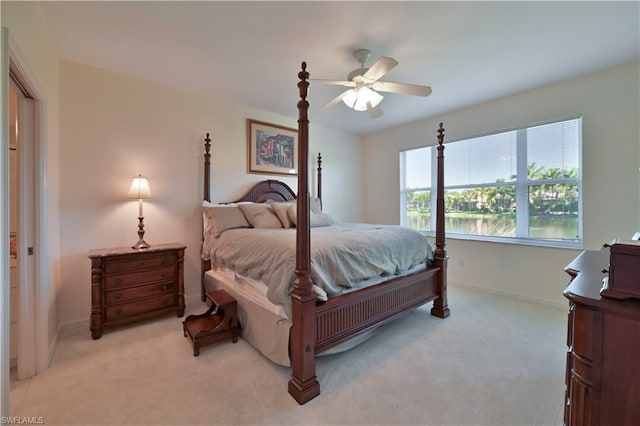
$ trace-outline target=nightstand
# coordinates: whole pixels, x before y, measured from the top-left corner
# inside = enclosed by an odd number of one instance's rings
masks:
[[[93,339],[101,338],[103,328],[122,325],[175,311],[178,317],[183,316],[185,310],[183,269],[185,245],[176,243],[154,245],[147,249],[139,250],[128,247],[94,250],[88,252],[91,263],[91,298],[92,302],[90,328]]]
[[[211,303],[210,307],[205,313],[197,315],[190,315],[183,321],[183,333],[185,337],[189,337],[193,344],[193,352],[194,356],[198,356],[201,347],[221,341],[231,339],[233,343],[236,343],[240,334],[240,326],[237,313],[237,301],[224,290],[209,291],[205,294]]]

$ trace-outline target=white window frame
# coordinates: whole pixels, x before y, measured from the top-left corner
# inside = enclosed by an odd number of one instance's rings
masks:
[[[497,182],[446,186],[446,180],[444,190],[468,189],[486,187],[514,186],[516,191],[516,205],[520,207],[516,208],[516,237],[506,237],[459,233],[446,232],[447,238],[549,247],[582,249],[583,245],[582,158],[582,115],[573,116],[536,123],[525,126],[503,130],[446,142],[451,143],[503,133],[516,131],[517,143],[517,176],[515,182],[495,183]],[[561,122],[580,119],[578,128],[579,136],[578,157],[578,177],[548,180],[529,180],[527,172],[521,174],[522,170],[527,171],[527,150],[526,129]],[[551,240],[529,237],[529,187],[535,185],[570,184],[578,186],[578,235],[577,239],[559,240]],[[435,195],[437,180],[437,155],[436,146],[420,146],[400,151],[400,203],[401,225],[407,227],[406,196],[407,192],[429,191]],[[407,189],[405,174],[406,152],[429,147],[431,151],[431,187]],[[427,235],[431,236],[435,235],[435,215],[431,213],[430,220],[431,231],[422,231]],[[436,198],[431,196],[431,211],[436,212]],[[445,158],[447,152],[445,144]]]

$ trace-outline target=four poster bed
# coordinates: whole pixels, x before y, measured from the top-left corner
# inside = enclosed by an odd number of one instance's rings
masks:
[[[356,229],[332,222],[317,225],[328,217],[321,210],[320,201],[309,196],[308,160],[309,154],[307,88],[309,75],[303,61],[298,84],[300,94],[298,128],[298,197],[286,183],[275,180],[260,181],[237,201],[223,205],[210,204],[210,141],[208,133],[205,140],[204,201],[203,207],[204,235],[202,269],[202,300],[206,290],[223,288],[237,299],[243,337],[271,360],[293,368],[288,392],[302,405],[319,394],[320,388],[315,371],[315,355],[355,344],[368,332],[410,310],[432,301],[431,314],[441,318],[449,317],[446,290],[447,257],[445,248],[443,167],[444,129],[441,123],[438,131],[436,245],[434,251],[421,233],[396,226],[354,224]],[[384,273],[345,290],[333,284],[341,281],[342,275],[357,280],[363,266],[351,266],[349,257],[376,258],[374,268],[388,261],[377,259],[378,253],[373,251],[367,235],[382,238],[383,246],[396,239],[400,243],[383,256],[397,257]],[[236,212],[241,210],[247,218],[258,210],[261,215],[265,209],[276,212],[283,225],[263,226],[236,223],[245,219]],[[321,159],[318,155],[317,196],[322,194]],[[258,275],[268,284],[260,283],[246,271],[260,269]],[[319,267],[336,259],[339,265],[329,271]],[[289,239],[286,256],[279,251],[280,242]],[[328,254],[318,254],[316,249],[331,243]],[[256,253],[267,256],[259,259],[249,257]],[[344,254],[337,245],[349,246]],[[223,220],[233,224],[220,227]],[[249,245],[238,245],[243,241]]]

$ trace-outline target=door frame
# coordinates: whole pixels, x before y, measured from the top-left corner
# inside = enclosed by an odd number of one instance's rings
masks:
[[[29,124],[33,132],[33,157],[30,162],[35,168],[32,179],[27,179],[33,182],[33,207],[35,215],[34,244],[34,277],[31,284],[22,280],[19,285],[20,303],[18,335],[20,341],[26,344],[18,344],[18,369],[24,379],[40,373],[47,369],[55,346],[55,338],[52,346],[49,345],[49,308],[52,292],[49,285],[49,269],[45,260],[48,249],[46,213],[47,199],[45,191],[46,185],[46,161],[47,157],[46,142],[46,99],[45,92],[29,69],[26,61],[9,34],[8,52],[9,56],[9,70],[14,79],[32,97],[34,104],[33,122]],[[20,266],[26,265],[26,248],[24,243],[19,249],[22,260]],[[24,181],[27,171],[23,168],[19,173],[19,181]]]
[[[10,413],[9,400],[10,351],[9,347],[10,329],[10,318],[9,314],[10,300],[9,257],[9,209],[8,205],[9,195],[9,170],[8,155],[0,155],[0,200],[2,200],[2,208],[0,208],[0,353],[0,415],[4,419]],[[0,26],[0,151],[9,153],[8,127],[9,85],[8,48],[8,29]]]

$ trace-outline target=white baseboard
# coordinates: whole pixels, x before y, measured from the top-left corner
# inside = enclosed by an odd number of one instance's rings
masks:
[[[185,295],[185,304],[195,302],[201,302],[201,298],[200,294],[196,294],[194,295],[188,295],[190,296]],[[203,301],[202,303],[204,303]]]
[[[57,349],[61,328],[60,326],[59,326],[49,346],[48,353],[48,357],[47,368],[51,365],[54,356]],[[40,374],[41,372],[37,373]]]
[[[538,304],[566,311],[568,308],[568,304],[559,303],[511,292],[505,290],[486,287],[475,284],[458,281],[449,280],[447,285],[471,289],[477,291],[487,293]],[[50,363],[55,351],[58,340],[58,336],[62,336],[71,331],[84,327],[89,328],[89,317],[65,322],[59,325],[57,334],[54,338],[49,351],[49,359]],[[193,295],[185,295],[185,304],[196,303],[201,302],[200,295],[197,294]]]
[[[73,331],[85,327],[89,330],[89,321],[90,321],[89,317],[65,322],[59,324],[57,336],[63,336],[70,331]]]
[[[538,304],[567,311],[568,307],[568,303],[562,303],[525,295],[501,289],[487,287],[465,282],[448,280],[448,285],[451,286],[471,289],[477,291],[490,294],[497,295],[509,298]]]
[[[67,333],[85,327],[89,330],[90,318],[86,317],[80,319],[68,321],[63,323],[59,323],[56,341],[58,336],[63,336]],[[200,302],[200,294],[185,296],[185,304],[189,303],[193,303]]]

